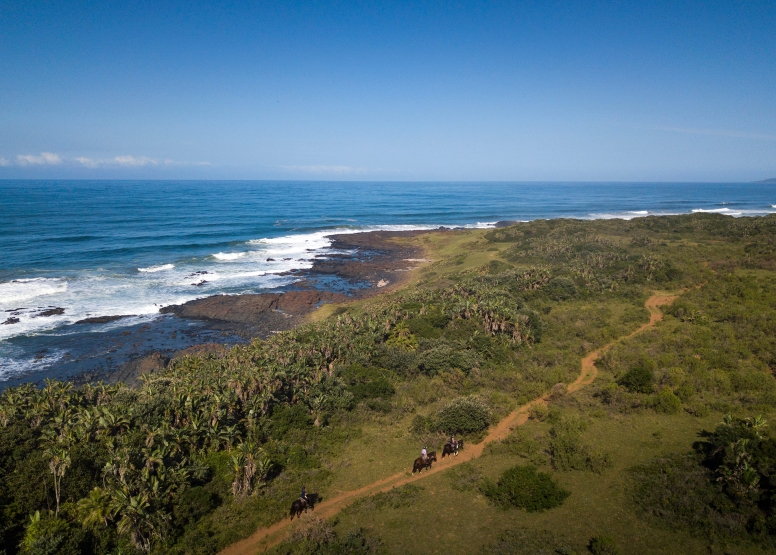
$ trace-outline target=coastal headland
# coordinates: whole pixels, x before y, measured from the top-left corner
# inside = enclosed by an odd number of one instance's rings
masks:
[[[715,213],[619,220],[543,220],[487,229],[342,236],[339,252],[360,252],[321,262],[338,278],[370,284],[353,292],[301,286],[292,294],[200,299],[169,310],[214,325],[244,326],[257,336],[235,345],[209,341],[179,354],[136,364],[137,386],[61,383],[9,388],[0,395],[0,501],[5,511],[3,547],[8,553],[26,553],[32,545],[53,545],[67,553],[256,553],[292,554],[467,553],[496,554],[577,553],[768,553],[776,546],[773,474],[776,439],[769,425],[776,413],[776,381],[773,354],[776,344],[776,216],[734,219]],[[303,486],[317,507],[290,521],[289,510]],[[451,434],[464,445],[446,457]],[[423,469],[423,447],[437,458]]]

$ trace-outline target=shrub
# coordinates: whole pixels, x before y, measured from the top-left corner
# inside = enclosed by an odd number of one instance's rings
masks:
[[[369,367],[365,367],[359,364],[354,364],[345,369],[340,376],[348,385],[349,390],[352,394],[355,402],[359,402],[365,399],[373,399],[380,398],[387,399],[394,395],[395,390],[390,380],[384,374],[386,372],[376,368]]]
[[[592,451],[582,443],[581,434],[585,427],[584,423],[577,419],[563,418],[558,421],[550,431],[550,440],[549,451],[553,468],[566,471],[575,470],[586,470],[598,473],[612,465],[608,454]]]
[[[618,383],[632,392],[643,393],[652,393],[654,381],[654,362],[650,361],[653,364],[643,363],[632,368],[621,377]]]
[[[649,404],[659,413],[674,414],[681,410],[681,401],[670,389],[666,387],[657,394],[652,397]]]
[[[475,433],[483,430],[488,427],[490,419],[490,409],[482,400],[475,396],[457,397],[440,410],[437,414],[436,421],[438,430],[447,433]]]
[[[535,466],[515,466],[505,471],[495,485],[489,480],[483,481],[482,492],[497,505],[505,509],[513,507],[522,508],[530,512],[546,510],[560,505],[571,493],[562,489],[554,482],[549,474],[537,471]]]
[[[468,374],[474,366],[478,364],[479,358],[476,352],[469,350],[465,350],[455,344],[445,340],[438,340],[436,341],[424,341],[422,349],[417,358],[417,365],[419,370],[427,375],[432,376],[442,372],[449,371],[456,368],[461,370]]]
[[[442,336],[442,331],[440,328],[444,327],[444,325],[437,327],[432,322],[425,318],[410,318],[407,322],[407,326],[415,337],[418,337],[422,339],[435,339]],[[448,324],[446,320],[444,324]]]
[[[480,470],[470,462],[456,466],[448,470],[445,474],[450,480],[452,488],[457,491],[467,491],[475,489],[481,478]]]
[[[26,555],[52,555],[56,554],[69,555],[76,555],[85,551],[85,531],[79,527],[72,527],[62,518],[41,517],[39,512],[35,513],[27,529],[21,546],[20,553]]]
[[[577,551],[564,539],[551,531],[547,530],[516,529],[504,531],[492,545],[488,546],[482,551],[483,555],[577,555]]]
[[[436,428],[433,418],[429,417],[425,417],[417,413],[413,418],[410,428],[410,432],[420,435],[433,431]]]
[[[576,284],[571,279],[563,277],[557,277],[550,280],[546,287],[546,290],[549,296],[554,300],[566,300],[574,297],[579,293]]]
[[[599,535],[592,537],[588,545],[588,548],[593,555],[618,555],[619,551],[616,543],[613,538],[605,535]]]

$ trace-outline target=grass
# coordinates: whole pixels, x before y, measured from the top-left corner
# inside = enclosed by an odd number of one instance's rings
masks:
[[[601,474],[586,472],[555,472],[549,466],[541,467],[542,471],[551,473],[561,486],[572,493],[561,506],[538,514],[515,510],[506,512],[492,505],[477,490],[455,488],[456,481],[447,475],[461,472],[456,468],[422,481],[424,488],[412,506],[374,510],[351,510],[339,515],[335,528],[344,530],[363,526],[379,534],[387,553],[475,553],[485,548],[499,532],[506,530],[523,529],[538,532],[548,530],[563,538],[580,553],[584,553],[591,536],[601,534],[613,537],[622,553],[687,554],[707,554],[722,546],[712,545],[703,538],[657,526],[638,517],[633,509],[627,484],[628,469],[649,458],[687,450],[702,429],[712,428],[721,416],[717,413],[701,420],[686,413],[668,416],[648,414],[602,419],[580,412],[577,416],[588,419],[589,425],[583,436],[586,442],[606,449],[611,456],[612,467]],[[484,455],[472,464],[480,475],[496,480],[503,471],[517,464],[527,464],[527,460],[514,454]],[[546,435],[548,427],[545,423],[529,422],[521,432],[529,435]],[[769,552],[755,545],[737,546],[737,553],[761,554]]]

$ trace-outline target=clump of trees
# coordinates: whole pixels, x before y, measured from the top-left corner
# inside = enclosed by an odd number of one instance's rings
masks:
[[[737,418],[727,415],[714,431],[705,433],[705,440],[697,443],[692,453],[659,458],[639,466],[632,471],[634,500],[641,511],[669,526],[689,528],[697,533],[717,538],[748,538],[776,547],[776,485],[772,478],[776,472],[776,440],[765,433],[767,422],[760,416]]]

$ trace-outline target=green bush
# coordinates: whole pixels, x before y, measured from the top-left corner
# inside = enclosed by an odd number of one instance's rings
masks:
[[[563,277],[557,277],[550,280],[546,287],[546,290],[549,296],[554,300],[566,300],[577,296],[578,292],[577,286],[571,279]]]
[[[681,410],[681,400],[667,387],[662,389],[659,393],[653,396],[650,400],[650,406],[659,413],[670,414],[675,414]]]
[[[483,430],[488,427],[490,420],[490,409],[482,400],[475,396],[467,396],[454,399],[439,411],[436,418],[437,429],[445,433],[475,433]]]
[[[570,543],[555,533],[548,530],[517,529],[503,531],[494,544],[485,547],[481,553],[487,555],[577,555],[577,551],[571,547]]]
[[[655,379],[654,376],[654,362],[650,360],[651,364],[644,362],[632,368],[621,377],[618,383],[632,392],[643,393],[652,393]]]
[[[312,424],[313,420],[306,406],[302,403],[298,403],[290,406],[286,405],[276,405],[272,412],[272,437],[279,439],[284,437],[290,429],[302,429],[309,428]]]
[[[434,431],[436,428],[435,420],[431,417],[425,417],[417,413],[413,418],[410,428],[410,432],[420,435],[430,432]]]
[[[457,491],[467,491],[475,489],[481,478],[481,473],[478,467],[474,466],[470,461],[452,468],[445,472],[446,477],[450,480],[452,488]]]
[[[341,537],[328,522],[313,518],[306,527],[297,529],[292,533],[291,537],[279,545],[271,549],[268,553],[276,555],[369,555],[380,552],[380,538],[362,528],[352,530]]]
[[[27,529],[19,552],[23,555],[77,555],[87,551],[87,533],[80,527],[73,527],[66,521],[60,518],[45,517],[41,518],[40,513],[36,511]]]
[[[394,395],[395,389],[391,382],[386,375],[387,371],[372,367],[366,367],[359,364],[355,364],[348,367],[339,375],[346,384],[356,403],[366,399],[374,399],[378,398],[387,399]]]
[[[608,454],[592,451],[582,443],[581,435],[585,428],[585,424],[578,419],[570,418],[560,418],[550,430],[550,437],[549,452],[553,468],[566,471],[575,470],[585,470],[600,473],[612,465]]]
[[[442,336],[442,332],[441,328],[448,323],[446,319],[444,324],[438,327],[426,318],[410,318],[407,322],[407,326],[415,337],[418,337],[422,339],[435,339]]]
[[[477,353],[471,350],[462,349],[460,346],[443,339],[433,341],[424,341],[421,346],[421,349],[417,357],[417,366],[420,371],[426,375],[433,376],[441,372],[449,371],[457,368],[461,370],[465,373],[469,373],[478,363],[479,359]]]
[[[549,474],[537,471],[535,466],[515,466],[505,471],[495,485],[489,480],[484,481],[481,489],[485,495],[497,505],[505,509],[513,507],[525,509],[530,512],[546,510],[560,505],[571,493],[562,489],[554,482]]]
[[[588,548],[593,555],[618,555],[619,551],[616,543],[613,538],[605,535],[599,535],[592,537],[588,545]]]

